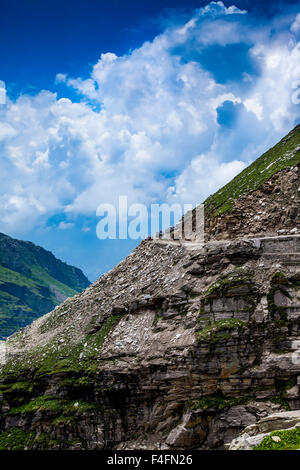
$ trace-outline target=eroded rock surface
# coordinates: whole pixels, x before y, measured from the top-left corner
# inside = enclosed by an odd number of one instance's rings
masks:
[[[250,236],[250,237],[271,235],[295,234],[300,233],[300,184],[299,169],[297,165],[291,169],[285,169],[274,175],[258,189],[248,194],[241,196],[238,200],[234,202],[232,210],[222,215],[216,216],[212,215],[207,217],[206,222],[206,231],[208,239],[234,239],[243,236]]]
[[[261,419],[255,424],[247,426],[241,434],[235,439],[232,442],[229,446],[229,450],[252,450],[262,442],[266,436],[272,436],[271,439],[275,442],[281,442],[282,438],[279,433],[274,433],[274,431],[291,431],[300,428],[300,410],[284,412],[272,414]]]
[[[6,363],[3,370],[1,390],[1,431],[22,428],[27,434],[30,448],[155,448],[159,449],[222,448],[231,441],[247,426],[275,411],[300,408],[299,384],[300,370],[299,350],[300,284],[299,266],[300,236],[212,243],[190,250],[185,246],[160,244],[153,241],[144,242],[121,264],[85,291],[10,338],[6,345]]]

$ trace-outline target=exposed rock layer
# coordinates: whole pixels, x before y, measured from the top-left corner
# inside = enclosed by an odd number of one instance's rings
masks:
[[[234,201],[232,210],[221,216],[208,215],[206,219],[206,229],[207,239],[211,240],[216,239],[233,239],[237,238],[273,235],[294,234],[300,233],[300,174],[298,166],[291,169],[285,169],[275,174],[258,189],[248,194],[241,196],[238,200]]]
[[[255,424],[247,426],[241,434],[237,438],[233,440],[229,447],[229,450],[252,450],[263,443],[266,437],[270,436],[268,443],[261,448],[267,448],[268,450],[286,448],[286,444],[284,442],[289,436],[292,431],[293,435],[293,440],[289,439],[289,443],[293,449],[300,449],[300,410],[296,411],[292,411],[277,413],[273,414],[261,419]]]
[[[7,350],[7,364],[3,381],[1,430],[19,427],[35,436],[30,447],[41,448],[221,448],[228,443],[246,426],[274,411],[300,408],[299,383],[300,368],[299,351],[300,278],[299,273],[300,236],[271,239],[213,243],[191,251],[182,246],[144,242],[124,262],[85,291],[10,339]]]

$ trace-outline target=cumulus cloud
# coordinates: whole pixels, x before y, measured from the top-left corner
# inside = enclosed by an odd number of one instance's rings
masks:
[[[34,96],[23,96],[0,107],[0,142],[1,162],[0,229],[19,231],[58,212],[67,212],[69,221],[73,214],[94,214],[99,203],[117,203],[118,195],[127,195],[130,202],[148,203],[163,201],[197,204],[228,181],[293,126],[299,112],[291,99],[293,82],[300,77],[299,48],[295,34],[298,17],[294,18],[289,30],[272,34],[272,25],[255,25],[245,12],[234,6],[227,7],[221,2],[212,2],[205,7],[196,10],[188,22],[168,28],[154,39],[129,53],[119,57],[112,52],[101,54],[89,77],[69,77],[61,72],[56,75],[56,83],[64,83],[79,93],[77,102],[64,98],[58,99],[55,93],[43,91]],[[255,74],[248,71],[234,80],[223,80],[221,84],[211,68],[204,65],[201,54],[211,46],[223,48],[231,44],[242,45],[246,59],[255,65]],[[235,113],[228,126],[220,117],[220,109]],[[69,228],[71,223],[60,222],[59,229]]]
[[[75,224],[74,223],[70,223],[62,221],[61,221],[58,226],[58,229],[63,230],[67,230],[73,228]]]
[[[243,162],[238,160],[234,160],[230,162],[220,162],[217,157],[211,153],[206,155],[200,155],[194,158],[186,169],[175,179],[175,183],[173,187],[169,187],[167,200],[170,203],[177,201],[179,195],[181,201],[190,201],[190,203],[194,205],[199,204],[199,198],[204,199],[208,194],[212,194],[222,186],[228,182],[241,171],[245,168],[246,164]]]
[[[55,82],[58,83],[65,83],[67,80],[67,74],[62,73],[58,73],[57,75],[56,73]]]
[[[300,30],[300,12],[296,17],[294,21],[291,26],[291,30],[292,32],[297,34]]]

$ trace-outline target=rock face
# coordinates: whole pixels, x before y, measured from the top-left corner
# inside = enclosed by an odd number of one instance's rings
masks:
[[[285,436],[288,436],[291,432],[297,436],[296,448],[300,450],[300,410],[294,411],[284,412],[273,414],[261,419],[255,424],[247,426],[241,434],[237,438],[233,440],[229,447],[229,450],[252,450],[263,442],[266,436],[270,436],[269,446],[276,448],[280,446]]]
[[[274,413],[300,409],[300,234],[277,235],[277,230],[286,230],[286,219],[269,230],[276,236],[237,236],[231,240],[226,239],[230,233],[225,231],[223,240],[216,240],[213,230],[206,235],[212,239],[204,244],[158,240],[144,241],[119,265],[85,290],[10,338],[2,347],[0,448],[65,449],[223,449],[247,427]],[[298,175],[294,158],[293,169],[278,169],[279,178]],[[237,205],[248,193],[243,193],[233,202]],[[223,217],[231,216],[225,211]]]
[[[207,227],[208,239],[222,239],[226,238],[231,239],[247,236],[252,237],[258,236],[292,234],[300,233],[300,184],[299,171],[298,167],[293,167],[288,169],[282,170],[275,174],[258,189],[248,194],[242,195],[238,200],[234,201],[232,210],[216,217],[212,215],[208,216],[206,221]]]
[[[80,269],[68,265],[55,258],[53,254],[32,243],[16,240],[6,235],[0,233],[0,339],[4,339],[21,327],[25,326],[42,315],[50,311],[67,298],[81,291],[90,284]]]
[[[234,238],[300,233],[300,182],[299,173],[300,151],[300,124],[277,144],[248,167],[224,187],[205,201],[206,221],[206,240],[221,239],[236,239]]]

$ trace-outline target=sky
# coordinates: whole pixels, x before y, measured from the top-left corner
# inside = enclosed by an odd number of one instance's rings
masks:
[[[117,206],[119,196],[127,195],[129,204],[175,203],[196,205],[229,181],[300,122],[300,1],[233,1],[127,0],[109,2],[98,0],[11,0],[2,2],[0,21],[0,80],[6,83],[6,103],[0,105],[0,231],[15,237],[32,241],[50,250],[60,259],[81,268],[92,281],[111,268],[128,254],[141,240],[98,240],[96,233],[98,221],[97,207],[105,202]]]

